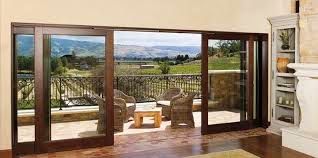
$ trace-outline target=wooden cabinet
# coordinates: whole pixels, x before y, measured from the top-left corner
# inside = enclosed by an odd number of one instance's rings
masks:
[[[300,116],[298,102],[296,96],[296,90],[297,80],[295,76],[293,75],[294,71],[286,67],[288,63],[295,63],[299,62],[299,14],[293,14],[293,15],[274,17],[269,19],[272,29],[272,38],[271,36],[272,46],[271,50],[272,56],[272,68],[271,91],[271,124],[267,131],[278,134],[281,134],[281,128],[285,127],[296,126],[299,124],[299,120]]]

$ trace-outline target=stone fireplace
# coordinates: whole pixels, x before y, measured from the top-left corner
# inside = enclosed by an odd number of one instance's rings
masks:
[[[299,22],[300,32],[300,39],[299,43],[300,49],[300,59],[301,63],[297,63],[289,64],[288,67],[296,70],[295,76],[296,76],[298,80],[297,91],[297,96],[299,103],[301,115],[301,119],[299,127],[286,128],[282,129],[282,145],[318,158],[318,99],[317,95],[318,85],[318,0],[300,0],[300,18]]]
[[[299,22],[300,32],[300,58],[302,63],[318,63],[318,0],[300,0],[300,18]]]

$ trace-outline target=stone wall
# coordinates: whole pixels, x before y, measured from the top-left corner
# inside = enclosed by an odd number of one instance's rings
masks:
[[[306,63],[318,63],[318,0],[300,0],[300,52],[301,62]]]
[[[240,86],[242,82],[241,83],[240,77],[241,71],[239,70],[234,70],[226,71],[218,70],[216,71],[209,71],[209,102],[209,108],[214,108],[229,109],[236,108],[236,109],[240,107],[240,94],[241,88]]]
[[[98,120],[98,107],[94,108],[91,108],[86,110],[68,111],[56,111],[52,113],[51,117],[52,121],[51,123],[73,122],[77,121]],[[19,126],[34,125],[34,114],[32,113],[29,114],[19,115],[17,121]]]

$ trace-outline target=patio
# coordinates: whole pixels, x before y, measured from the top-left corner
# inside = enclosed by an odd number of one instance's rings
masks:
[[[51,79],[51,140],[57,140],[86,137],[97,136],[97,124],[99,109],[97,105],[85,97],[91,94],[95,94],[103,97],[101,85],[103,80],[101,77],[59,77]],[[156,106],[156,97],[171,87],[181,87],[185,93],[196,92],[197,96],[194,100],[193,115],[196,129],[201,127],[201,89],[201,75],[193,74],[191,75],[163,75],[117,76],[114,81],[115,88],[117,88],[129,95],[134,97],[137,101],[136,108],[141,108],[149,106]],[[209,104],[208,124],[217,124],[235,122],[239,122],[241,118],[240,104],[241,102],[239,94],[242,89],[242,85],[237,83],[242,72],[238,70],[219,70],[215,71],[209,71],[210,84],[210,90],[214,92],[210,97]],[[18,112],[18,141],[23,142],[34,141],[34,109],[25,110],[21,109]],[[125,135],[170,130],[171,121],[163,118],[160,128],[154,128],[153,124],[154,122],[153,118],[146,117],[141,128],[135,128],[133,117],[126,123],[124,123],[123,132],[116,132],[116,135]],[[34,92],[33,88],[34,80],[32,77],[21,77],[20,82],[21,92],[19,96],[21,105],[31,105],[34,98]],[[24,95],[24,91],[29,92]]]
[[[97,120],[87,120],[83,121],[77,121],[58,123],[52,123],[51,128],[51,140],[57,140],[75,138],[87,137],[94,136],[98,135],[96,130],[97,126]],[[134,128],[134,122],[132,118],[126,123],[124,123],[124,131],[115,133],[115,135],[127,135],[144,133],[153,132],[166,131],[175,130],[179,129],[171,129],[170,124],[171,126],[171,121],[163,118],[160,128],[154,128],[153,125],[154,119],[149,117],[145,117],[144,122],[141,128]],[[208,117],[209,115],[209,123],[212,124],[227,123],[232,122],[236,122],[240,120],[240,113],[233,111],[210,111]],[[27,125],[23,126],[18,126],[18,134],[19,142],[25,142],[34,140],[34,125]],[[201,128],[201,112],[196,110],[193,114],[195,123],[195,128]],[[73,108],[73,111],[83,111],[83,109]],[[140,109],[140,104],[136,107]],[[66,108],[65,110],[59,112],[65,112]]]

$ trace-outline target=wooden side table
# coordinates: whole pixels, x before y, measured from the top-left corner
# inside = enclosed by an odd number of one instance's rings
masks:
[[[135,128],[140,128],[142,125],[143,121],[143,117],[154,117],[154,126],[155,128],[159,128],[161,124],[162,120],[162,108],[160,107],[155,107],[157,108],[149,109],[145,108],[141,109],[136,109],[134,113],[134,120]]]

